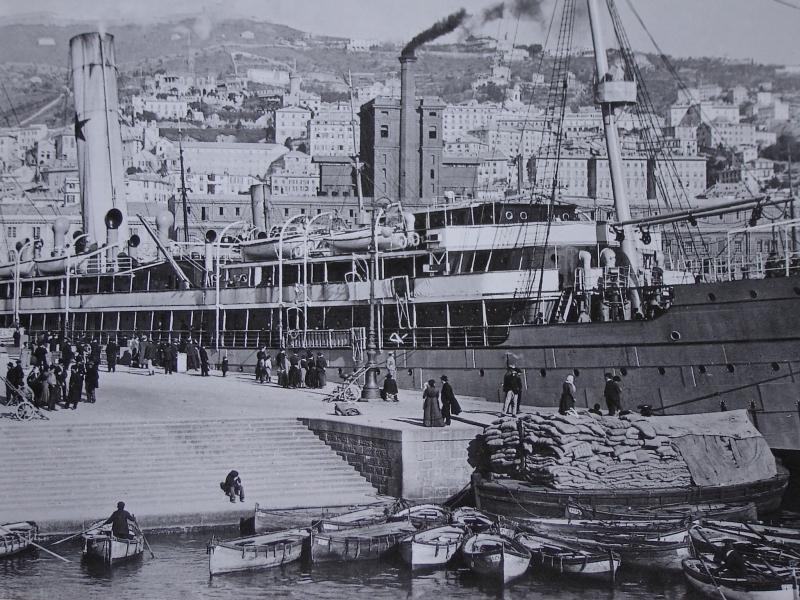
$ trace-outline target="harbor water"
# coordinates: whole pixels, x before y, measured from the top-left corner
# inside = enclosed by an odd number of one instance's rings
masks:
[[[577,600],[593,599],[640,600],[697,598],[687,587],[681,574],[644,574],[635,570],[619,572],[616,583],[604,582],[588,583],[578,579],[528,572],[524,577],[506,584],[480,578],[459,565],[441,571],[413,573],[397,559],[356,563],[333,563],[311,564],[300,562],[267,570],[209,577],[206,544],[213,533],[222,538],[236,537],[237,531],[232,528],[175,534],[151,534],[147,536],[156,558],[151,558],[148,553],[132,562],[117,565],[110,569],[98,564],[81,561],[81,542],[67,542],[52,549],[75,562],[65,563],[39,550],[31,552],[0,562],[0,598],[12,600],[67,599],[139,600],[146,599],[236,599],[279,598],[322,600],[338,600],[352,598],[375,600],[407,598],[446,600],[483,598]]]

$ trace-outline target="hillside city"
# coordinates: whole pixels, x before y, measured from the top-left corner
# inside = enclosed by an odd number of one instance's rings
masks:
[[[186,25],[156,28],[148,35],[161,37],[163,56],[144,56],[121,36],[117,48],[122,143],[128,205],[149,219],[165,207],[176,215],[175,236],[202,239],[205,231],[250,217],[250,186],[265,182],[283,218],[312,209],[325,197],[346,219],[353,216],[361,184],[364,197],[392,196],[396,182],[379,163],[381,139],[390,135],[361,124],[375,124],[375,114],[400,103],[399,47],[372,40],[319,37],[287,28],[235,20],[199,42]],[[519,46],[507,40],[473,36],[457,44],[431,44],[418,54],[417,94],[435,119],[427,127],[425,144],[435,146],[441,164],[429,183],[420,185],[420,203],[503,198],[511,194],[546,193],[551,186],[559,199],[597,208],[611,206],[612,192],[600,111],[592,99],[592,49],[575,50],[565,82],[568,96],[561,132],[557,182],[537,180],[554,139],[546,109],[554,58],[539,45]],[[765,194],[787,195],[792,185],[789,167],[800,122],[800,66],[762,65],[724,59],[674,59],[682,83],[671,82],[660,56],[637,53],[636,60],[652,96],[652,112],[626,111],[619,122],[629,196],[635,215],[665,209],[653,205],[656,163],[666,164],[678,177],[684,194],[700,203]],[[0,65],[6,84],[0,109],[0,210],[6,247],[11,248],[17,240],[47,238],[53,215],[65,215],[78,222],[80,202],[76,142],[81,126],[73,122],[66,58],[69,33],[65,28],[29,27],[25,39],[36,62],[10,61]],[[748,216],[720,218],[715,227],[736,227]],[[650,133],[656,131],[659,142],[655,158],[646,152]],[[723,248],[712,240],[703,250],[712,256]],[[181,218],[185,193],[186,219]]]

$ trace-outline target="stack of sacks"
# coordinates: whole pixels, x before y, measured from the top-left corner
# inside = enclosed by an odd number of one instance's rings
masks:
[[[493,474],[526,480],[535,484],[546,485],[557,489],[679,487],[692,486],[692,480],[686,463],[665,436],[659,436],[645,418],[637,414],[631,414],[621,418],[601,416],[589,413],[578,415],[548,415],[526,414],[520,418],[506,417],[493,421],[483,432]]]

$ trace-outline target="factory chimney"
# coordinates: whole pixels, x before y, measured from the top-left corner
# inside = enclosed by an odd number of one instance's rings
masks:
[[[416,116],[416,99],[414,65],[417,59],[412,52],[402,54],[399,58],[401,67],[400,134],[399,163],[400,167],[399,180],[400,201],[419,198],[419,158],[418,154],[419,142],[419,133],[418,120]]]

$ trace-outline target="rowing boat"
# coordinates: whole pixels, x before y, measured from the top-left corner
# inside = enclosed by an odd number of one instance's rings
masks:
[[[437,504],[421,504],[408,507],[398,511],[390,515],[389,521],[407,521],[411,523],[418,529],[425,527],[429,527],[442,525],[448,522],[450,518],[449,510]]]
[[[304,543],[310,536],[309,531],[302,529],[287,530],[223,541],[212,538],[207,547],[207,552],[209,556],[209,571],[212,576],[224,573],[268,568],[282,565],[298,560],[301,556]]]
[[[610,550],[603,550],[564,542],[528,533],[521,533],[515,538],[532,553],[531,566],[561,573],[566,573],[596,578],[601,577],[608,577],[614,582],[616,572],[621,562],[618,554]]]
[[[410,521],[397,521],[368,526],[332,531],[317,532],[312,530],[310,543],[311,549],[311,560],[315,562],[336,561],[351,561],[377,559],[385,555],[396,548],[401,539],[416,531],[416,527]]]
[[[776,527],[753,523],[742,523],[722,521],[705,520],[689,530],[696,545],[704,551],[714,550],[709,546],[714,542],[719,542],[725,539],[729,539],[739,542],[746,542],[767,543],[790,548],[796,552],[800,553],[800,530],[783,527]]]
[[[29,548],[36,539],[38,534],[38,526],[33,522],[19,522],[0,526],[0,558],[4,558],[21,552]]]
[[[456,555],[466,535],[464,527],[452,525],[444,525],[420,531],[402,539],[399,546],[401,558],[412,568],[443,566]]]
[[[529,566],[531,559],[531,552],[516,540],[501,535],[485,533],[480,533],[472,536],[465,541],[462,550],[464,560],[468,567],[478,574],[501,578],[504,583],[508,582],[523,575]]]
[[[493,519],[475,508],[467,507],[462,507],[454,510],[451,515],[451,524],[467,527],[472,531],[476,533],[482,532],[495,525]]]
[[[132,538],[128,539],[118,538],[111,533],[111,525],[104,525],[88,530],[82,534],[84,558],[101,560],[108,565],[114,564],[140,556],[144,550],[144,537],[134,523]]]
[[[722,598],[729,600],[798,600],[796,581],[788,572],[782,576],[767,575],[749,571],[747,578],[737,577],[732,577],[717,566],[704,559],[688,558],[683,560],[682,568],[687,580],[691,586],[708,597],[717,599]]]
[[[573,536],[590,539],[620,542],[647,541],[675,542],[684,540],[687,535],[687,527],[683,520],[621,521],[553,519],[523,519],[515,521],[520,529],[525,531],[550,537],[554,535],[563,536]]]
[[[649,507],[590,506],[574,503],[568,503],[565,513],[565,518],[616,520],[664,520],[687,519],[698,520],[702,518],[709,518],[718,520],[747,522],[757,520],[757,514],[756,505],[750,501],[741,503],[712,503],[690,504],[677,504]]]
[[[314,523],[314,525],[318,531],[336,531],[344,529],[374,525],[385,523],[388,519],[386,506],[372,506],[366,508],[323,519]]]

